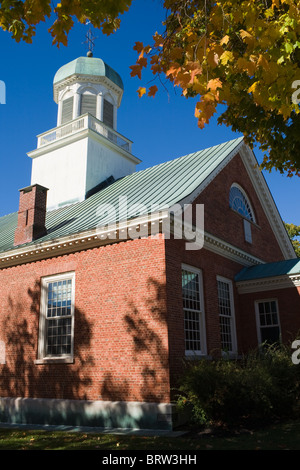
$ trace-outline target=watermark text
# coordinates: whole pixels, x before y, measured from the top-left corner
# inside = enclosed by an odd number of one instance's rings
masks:
[[[126,196],[120,196],[116,204],[100,204],[97,209],[97,236],[103,240],[108,239],[117,239],[122,240],[129,239],[144,238],[149,236],[153,237],[160,233],[164,234],[165,239],[184,239],[186,243],[186,250],[198,250],[204,247],[204,204],[175,204],[169,207],[164,205],[153,204],[149,207],[143,203],[135,202],[130,205]]]
[[[6,86],[4,81],[0,80],[0,104],[6,104]]]

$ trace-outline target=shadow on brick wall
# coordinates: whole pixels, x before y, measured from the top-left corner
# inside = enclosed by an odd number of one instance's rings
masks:
[[[106,373],[100,392],[103,399],[110,400],[124,400],[129,396],[137,401],[154,402],[168,401],[169,386],[169,377],[167,335],[166,302],[166,290],[165,285],[150,277],[147,283],[148,289],[143,299],[138,299],[138,303],[133,299],[129,301],[127,311],[123,318],[124,330],[127,346],[128,369],[133,371],[133,377],[116,376],[111,373]]]
[[[117,368],[105,370],[105,363],[101,364],[104,369],[102,379],[99,385],[99,399],[104,401],[104,407],[95,408],[95,403],[89,399],[88,390],[94,387],[100,376],[95,373],[96,362],[91,356],[92,324],[81,309],[75,308],[74,364],[36,364],[39,325],[41,284],[37,282],[33,290],[28,290],[24,297],[9,296],[6,307],[7,311],[1,326],[5,332],[6,352],[6,363],[1,366],[0,387],[1,404],[0,408],[0,421],[23,423],[51,424],[94,425],[108,427],[149,427],[169,429],[171,421],[169,389],[168,334],[166,316],[166,295],[165,284],[149,278],[143,298],[131,299],[128,303],[127,311],[121,312],[126,359],[130,362],[129,372]]]
[[[5,333],[6,351],[6,360],[2,368],[0,381],[1,387],[1,395],[9,397],[35,397],[67,399],[86,399],[84,387],[89,386],[93,380],[85,372],[85,366],[92,366],[92,358],[84,356],[80,351],[88,349],[91,338],[91,325],[84,314],[79,309],[75,309],[75,352],[76,360],[74,364],[48,364],[36,365],[39,324],[39,311],[41,287],[40,282],[36,282],[34,289],[27,289],[28,296],[20,297],[17,301],[15,295],[8,298],[6,315],[1,326]]]

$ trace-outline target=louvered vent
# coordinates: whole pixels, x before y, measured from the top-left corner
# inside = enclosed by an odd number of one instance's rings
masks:
[[[113,113],[114,109],[113,108],[113,104],[104,99],[103,114],[103,120],[104,124],[105,124],[112,128],[114,127],[114,120]]]
[[[62,101],[62,119],[61,123],[63,124],[68,122],[72,120],[73,116],[73,96]]]
[[[96,102],[97,98],[96,95],[83,94],[81,97],[81,110],[80,114],[82,115],[86,113],[89,113],[95,117],[96,117]]]

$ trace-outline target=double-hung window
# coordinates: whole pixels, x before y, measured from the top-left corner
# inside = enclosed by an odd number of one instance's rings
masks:
[[[186,265],[182,266],[182,295],[183,301],[184,323],[185,347],[185,351],[186,355],[196,354],[197,355],[206,354],[205,324],[203,298],[202,271]]]
[[[75,273],[67,273],[43,278],[41,285],[42,290],[41,295],[40,323],[39,330],[39,338],[38,361],[63,361],[68,362],[73,360],[74,326],[74,308],[75,286]]]
[[[278,306],[276,299],[269,299],[265,300],[262,300],[255,303],[256,316],[258,336],[258,340],[259,344],[266,343],[270,344],[278,342],[280,339],[280,328]]]
[[[235,322],[234,305],[232,283],[231,281],[225,278],[218,276],[217,279],[218,297],[219,319],[220,324],[221,344],[222,351],[231,354],[235,354],[237,351]]]

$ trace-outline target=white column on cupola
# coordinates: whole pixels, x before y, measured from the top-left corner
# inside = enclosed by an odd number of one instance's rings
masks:
[[[75,119],[80,116],[80,109],[81,101],[81,97],[80,92],[79,94],[77,90],[74,94],[73,112],[73,119]]]
[[[101,121],[102,121],[103,111],[103,93],[101,92],[97,94],[97,99],[96,114],[96,118]]]
[[[57,120],[57,125],[58,127],[61,125],[61,121],[62,107],[62,103],[60,99],[58,102]]]
[[[113,118],[114,125],[114,129],[117,130],[117,106],[114,105],[113,110],[114,115]]]

